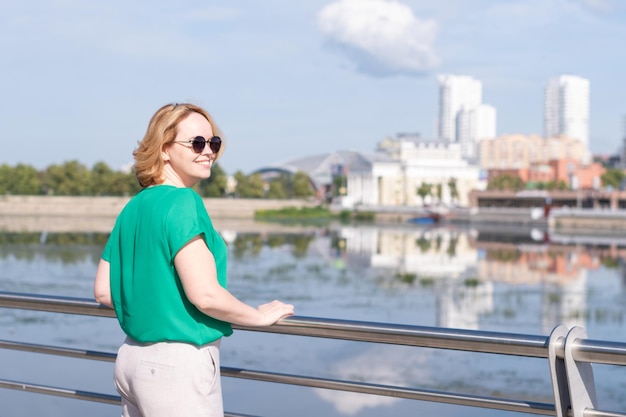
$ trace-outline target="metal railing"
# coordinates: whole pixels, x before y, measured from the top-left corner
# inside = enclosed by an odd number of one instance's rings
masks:
[[[233,326],[240,330],[411,346],[541,358],[546,358],[552,382],[554,403],[547,403],[436,391],[371,383],[312,377],[226,367],[221,368],[222,376],[278,383],[434,402],[544,415],[583,417],[626,417],[624,413],[598,409],[591,363],[618,365],[626,365],[626,343],[611,342],[587,339],[585,331],[581,326],[568,329],[564,326],[557,326],[549,336],[530,335],[379,323],[350,321],[296,316],[285,319],[275,325],[264,328]],[[40,295],[0,292],[0,307],[115,318],[113,310],[88,299]],[[113,362],[116,355],[111,353],[0,340],[0,348],[69,357]],[[119,404],[120,397],[111,395],[10,381],[0,379],[0,388],[5,388],[114,404]],[[238,414],[225,414],[234,417]]]

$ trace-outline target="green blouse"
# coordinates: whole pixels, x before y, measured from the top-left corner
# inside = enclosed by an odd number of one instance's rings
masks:
[[[179,250],[195,237],[201,235],[215,258],[218,282],[222,287],[227,288],[227,246],[212,224],[201,197],[190,188],[182,188],[166,185],[159,185],[144,189],[132,198],[120,213],[101,257],[110,264],[110,283],[113,305],[120,325],[126,334],[136,341],[145,343],[172,341],[202,345],[232,334],[231,325],[206,315],[199,310],[187,299],[179,276],[174,265],[174,259]]]

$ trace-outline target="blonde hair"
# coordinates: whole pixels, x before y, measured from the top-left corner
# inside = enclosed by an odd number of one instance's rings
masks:
[[[198,106],[188,103],[166,104],[154,113],[150,121],[143,139],[138,143],[138,147],[133,151],[135,174],[140,185],[146,187],[164,182],[162,176],[164,164],[162,153],[163,147],[175,140],[179,123],[192,113],[198,113],[205,117],[210,124],[214,135],[222,137],[221,133],[208,112]],[[222,145],[216,157],[217,160],[224,152],[224,138],[222,138]]]

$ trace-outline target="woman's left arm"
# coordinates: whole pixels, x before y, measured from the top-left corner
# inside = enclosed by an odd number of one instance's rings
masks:
[[[112,307],[111,295],[110,286],[110,263],[102,259],[101,259],[99,263],[98,268],[96,274],[94,285],[94,296],[97,302]]]

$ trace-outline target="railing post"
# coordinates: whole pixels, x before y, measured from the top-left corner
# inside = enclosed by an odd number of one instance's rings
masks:
[[[584,417],[585,409],[593,409],[597,408],[597,403],[595,385],[591,363],[585,362],[578,362],[573,358],[572,350],[576,348],[575,344],[577,339],[585,339],[587,335],[584,328],[576,326],[569,331],[565,339],[565,366],[567,374],[571,403],[572,413],[573,417]]]
[[[566,336],[568,332],[568,328],[562,324],[553,329],[548,340],[548,358],[554,398],[556,417],[567,417],[567,411],[571,406],[571,402],[565,363],[564,358],[558,356],[558,350],[564,348]]]

